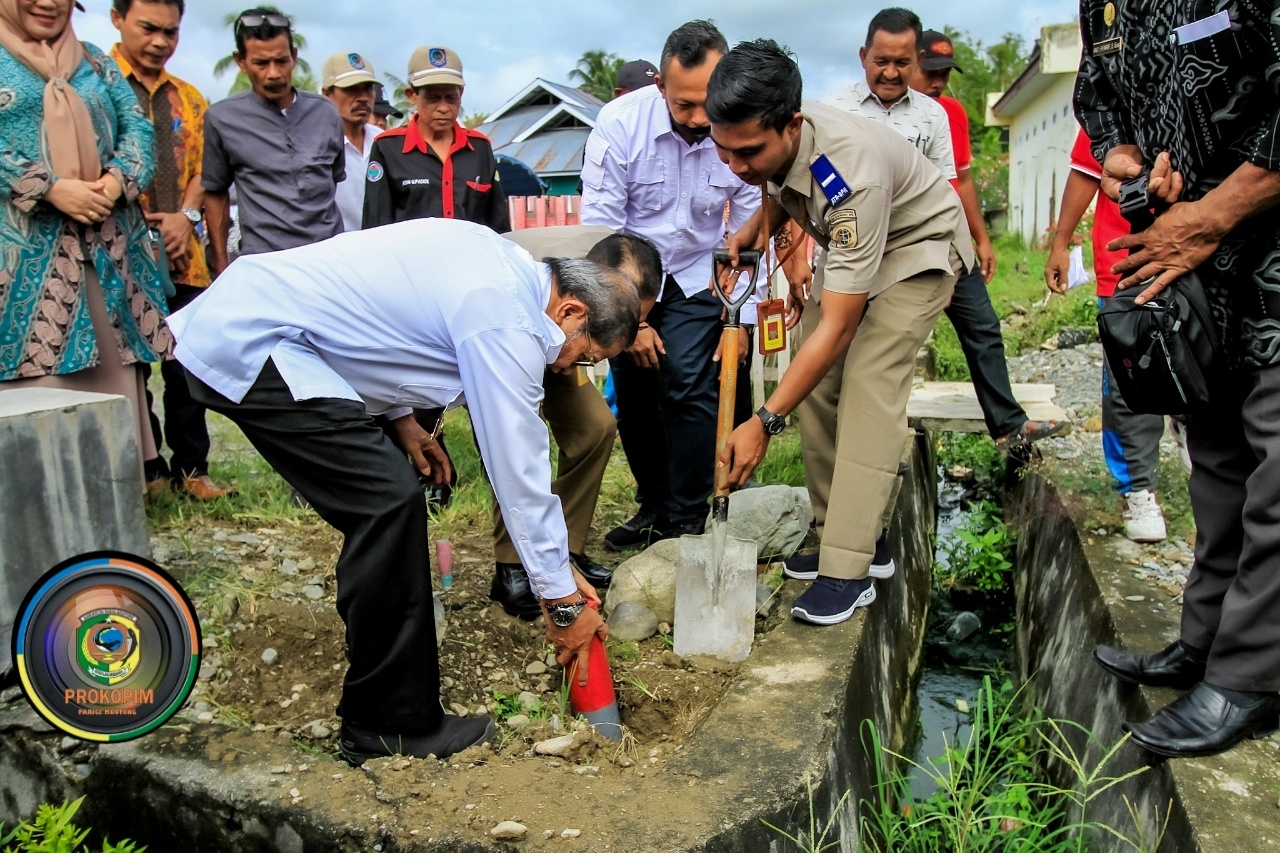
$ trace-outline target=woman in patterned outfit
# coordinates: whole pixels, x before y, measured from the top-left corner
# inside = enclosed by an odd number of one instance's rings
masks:
[[[154,171],[153,130],[117,66],[96,47],[79,42],[71,28],[72,0],[0,0],[0,391],[36,386],[120,394],[131,400],[143,460],[159,455],[146,414],[140,363],[169,358],[174,342],[164,320],[167,309],[156,258],[136,198],[150,182]]]

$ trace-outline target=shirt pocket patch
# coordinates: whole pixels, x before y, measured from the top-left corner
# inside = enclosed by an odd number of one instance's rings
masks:
[[[604,182],[604,168],[603,163],[609,147],[609,143],[596,134],[592,134],[588,139],[584,152],[584,161],[581,176],[584,186],[598,190],[603,188]]]
[[[628,181],[632,204],[643,210],[656,211],[662,208],[663,200],[665,169],[664,161],[658,157],[632,162],[628,169]]]

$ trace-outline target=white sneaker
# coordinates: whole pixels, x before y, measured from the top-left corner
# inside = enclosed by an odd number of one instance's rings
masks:
[[[1170,416],[1167,420],[1167,427],[1170,434],[1174,439],[1177,445],[1180,464],[1189,475],[1192,471],[1192,462],[1188,448],[1186,426],[1184,422],[1177,418]]]
[[[1145,489],[1131,492],[1126,496],[1126,510],[1124,514],[1126,536],[1133,541],[1141,543],[1151,543],[1164,541],[1167,535],[1165,519],[1153,492]]]

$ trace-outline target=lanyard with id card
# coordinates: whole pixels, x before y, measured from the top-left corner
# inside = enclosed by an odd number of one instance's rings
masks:
[[[779,298],[760,302],[757,306],[757,328],[758,348],[760,355],[769,355],[787,349],[786,302]],[[785,223],[771,241],[766,241],[765,259],[766,280],[772,282],[775,274],[798,249],[808,243],[807,237],[792,243],[790,233]],[[766,223],[771,221],[771,206],[773,202],[767,191],[767,186],[762,185],[762,214]],[[780,257],[775,257],[771,251],[771,245],[782,253]]]

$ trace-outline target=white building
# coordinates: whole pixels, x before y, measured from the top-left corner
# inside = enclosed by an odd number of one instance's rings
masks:
[[[1056,223],[1061,193],[1069,171],[1070,153],[1078,131],[1072,101],[1082,48],[1078,24],[1074,22],[1044,27],[1026,68],[1007,91],[988,95],[988,125],[1009,127],[1009,229],[1020,234],[1030,243],[1040,240]]]

